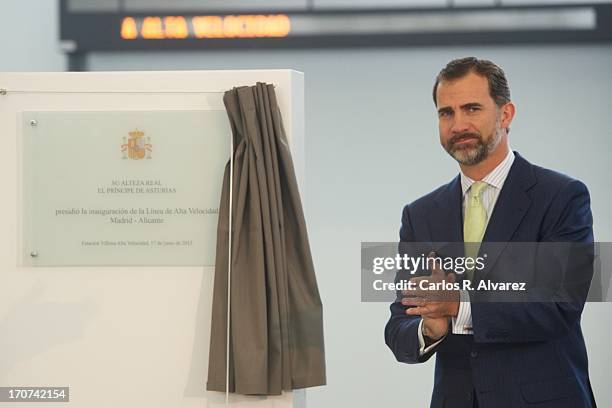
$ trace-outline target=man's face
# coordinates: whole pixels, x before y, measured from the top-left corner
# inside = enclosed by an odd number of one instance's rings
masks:
[[[466,165],[474,165],[480,163],[492,152],[496,149],[505,134],[503,127],[503,109],[498,108],[489,92],[489,87],[487,78],[471,72],[464,77],[450,81],[443,81],[438,84],[437,91],[437,104],[439,123],[440,142],[447,152],[460,163]]]

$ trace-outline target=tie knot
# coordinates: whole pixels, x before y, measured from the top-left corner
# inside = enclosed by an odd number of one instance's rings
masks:
[[[480,197],[482,192],[484,189],[488,184],[488,183],[481,181],[477,181],[472,184],[470,188],[469,195],[471,197]]]

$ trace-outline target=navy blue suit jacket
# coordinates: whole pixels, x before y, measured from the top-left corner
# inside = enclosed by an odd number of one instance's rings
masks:
[[[410,363],[424,362],[436,353],[435,376],[431,408],[471,408],[475,394],[480,408],[596,408],[588,374],[587,354],[580,324],[583,301],[577,303],[470,303],[474,335],[455,335],[450,333],[429,353],[419,357],[418,327],[421,317],[405,315],[406,307],[397,301],[391,305],[391,317],[385,328],[385,341],[399,362]],[[533,165],[517,153],[489,221],[482,243],[490,242],[593,242],[592,221],[589,193],[584,184],[559,173]],[[448,184],[406,206],[403,211],[400,240],[404,242],[463,242],[462,195],[459,175]]]

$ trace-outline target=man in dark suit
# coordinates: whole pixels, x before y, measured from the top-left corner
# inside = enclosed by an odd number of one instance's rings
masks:
[[[508,133],[515,111],[504,71],[492,62],[471,57],[452,61],[438,74],[432,95],[438,112],[440,141],[445,150],[459,163],[461,173],[449,183],[406,206],[403,211],[400,242],[473,242],[477,245],[495,242],[556,242],[593,243],[593,235],[589,193],[584,184],[559,173],[534,165],[509,148]],[[589,378],[587,353],[579,322],[586,295],[575,302],[476,302],[474,291],[453,289],[445,294],[447,301],[431,300],[418,291],[402,291],[391,307],[391,317],[385,329],[385,341],[399,362],[422,363],[436,353],[435,377],[431,408],[446,408],[596,408]],[[431,282],[454,281],[458,276],[434,270],[430,276],[413,278]],[[474,271],[469,278],[475,284],[485,277]],[[499,279],[501,274],[494,269],[487,274],[487,279]]]

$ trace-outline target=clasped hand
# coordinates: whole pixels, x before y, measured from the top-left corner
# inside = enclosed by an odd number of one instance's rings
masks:
[[[405,313],[409,315],[420,315],[424,318],[445,318],[457,316],[458,312],[460,296],[458,290],[449,290],[444,288],[446,282],[451,284],[456,282],[456,274],[452,272],[446,275],[442,269],[435,265],[430,276],[413,277],[410,281],[413,285],[414,289],[409,289],[402,292],[404,296],[401,301],[403,305],[410,306]],[[435,253],[430,253],[429,257],[435,256]]]

